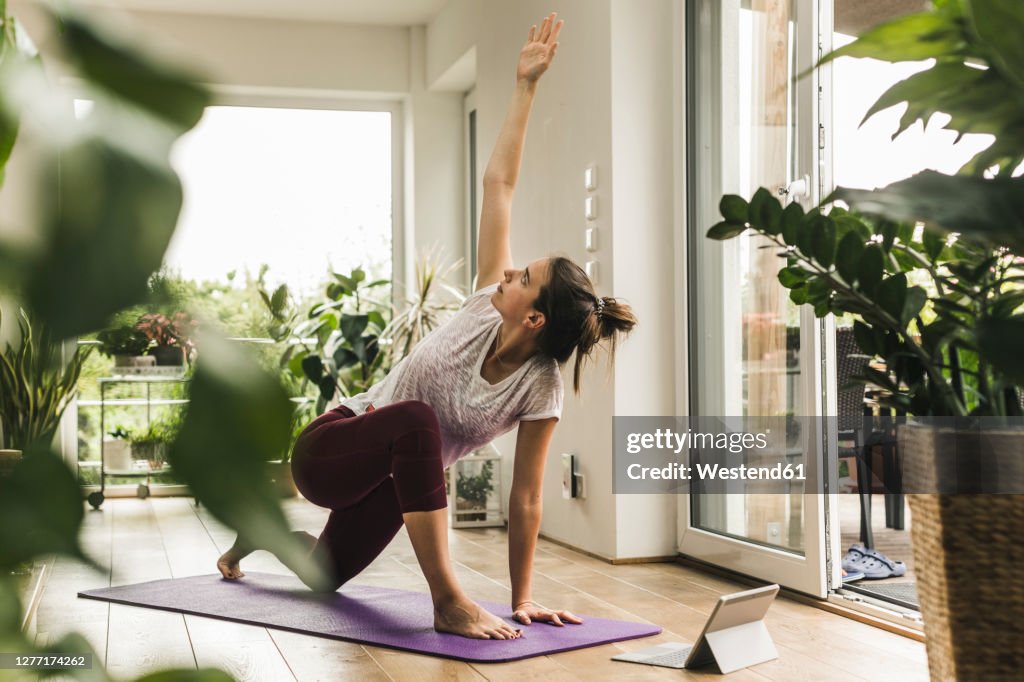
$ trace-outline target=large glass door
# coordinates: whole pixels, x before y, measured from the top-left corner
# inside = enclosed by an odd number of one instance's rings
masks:
[[[750,480],[730,487],[728,493],[702,493],[698,485],[680,502],[681,553],[824,598],[826,591],[826,503],[822,485],[829,435],[821,432],[824,424],[809,417],[829,413],[826,397],[834,393],[824,368],[831,320],[815,320],[812,311],[795,306],[777,279],[780,250],[758,236],[745,235],[722,243],[703,238],[707,228],[719,221],[718,199],[727,192],[749,198],[762,185],[788,201],[816,204],[823,184],[824,113],[819,105],[823,74],[816,73],[796,81],[796,75],[808,71],[819,57],[822,17],[819,0],[690,0],[687,13],[688,175],[690,410],[692,416],[741,418],[755,428],[758,419],[786,426],[775,429],[774,461],[803,465],[806,481],[781,488]]]

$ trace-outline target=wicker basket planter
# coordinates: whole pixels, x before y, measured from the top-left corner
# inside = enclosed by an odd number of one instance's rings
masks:
[[[1024,592],[1019,589],[1020,571],[1024,563],[1024,495],[1016,494],[912,494],[908,497],[913,518],[912,541],[931,680],[1017,680],[1024,667]],[[945,490],[936,483],[955,480],[949,467],[957,465],[950,453],[959,452],[961,474],[964,469],[964,456],[978,442],[977,433],[962,433],[909,425],[899,429],[899,447],[904,459],[904,480],[907,491]],[[988,437],[977,456],[988,461],[986,465],[966,468],[1000,477],[1002,489],[1009,490],[1024,477],[1024,433],[1010,431]]]

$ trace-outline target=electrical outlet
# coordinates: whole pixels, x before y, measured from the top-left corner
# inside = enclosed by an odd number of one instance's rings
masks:
[[[562,467],[562,497],[565,499],[571,499],[577,497],[575,470],[575,456],[566,452],[561,455]]]
[[[585,481],[584,476],[577,472],[578,460],[577,456],[572,454],[564,453],[561,455],[562,465],[562,495],[564,499],[581,499],[585,496],[584,483]]]

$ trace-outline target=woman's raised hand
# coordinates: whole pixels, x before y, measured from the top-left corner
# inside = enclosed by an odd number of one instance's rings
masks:
[[[557,38],[564,23],[561,19],[556,22],[557,13],[552,13],[544,19],[539,29],[535,24],[530,29],[528,39],[521,51],[517,71],[517,81],[536,82],[549,67],[557,50],[558,45]]]

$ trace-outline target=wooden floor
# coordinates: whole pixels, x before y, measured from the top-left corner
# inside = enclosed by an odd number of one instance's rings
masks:
[[[719,677],[716,670],[682,671],[609,661],[611,655],[666,641],[695,639],[718,594],[743,587],[677,564],[642,564],[614,566],[542,540],[536,558],[535,596],[544,603],[591,615],[656,623],[666,630],[659,636],[502,664],[471,664],[217,620],[75,598],[78,590],[216,572],[215,559],[230,545],[234,535],[185,498],[108,499],[100,512],[87,511],[83,536],[85,549],[114,568],[109,574],[98,574],[76,562],[57,558],[38,611],[38,631],[43,642],[75,629],[86,636],[114,677],[136,676],[168,666],[225,668],[239,680],[464,680],[693,679]],[[728,680],[926,680],[925,645],[873,627],[781,598],[771,608],[766,622],[780,652],[780,659],[729,675]],[[458,577],[472,597],[502,602],[509,598],[504,530],[453,530],[450,539]],[[404,530],[392,545],[356,582],[427,591]],[[297,498],[284,505],[294,527],[318,534],[326,518],[325,511]],[[267,552],[258,552],[243,562],[243,569],[287,573],[283,566]]]

